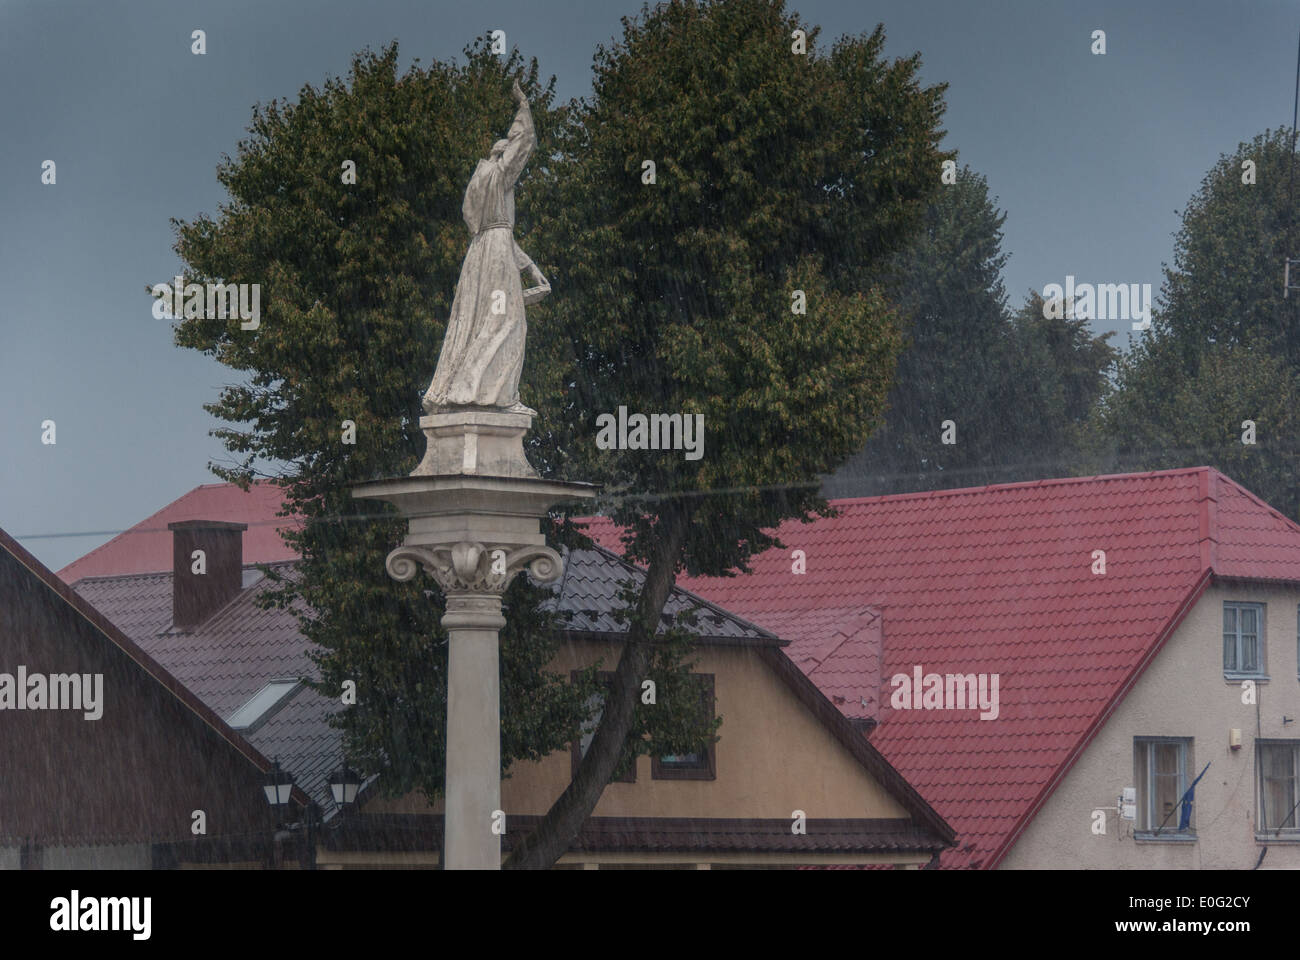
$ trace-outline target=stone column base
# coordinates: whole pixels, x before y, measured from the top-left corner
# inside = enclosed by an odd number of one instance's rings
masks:
[[[420,426],[427,439],[426,455],[410,476],[434,476],[455,474],[520,478],[537,478],[538,474],[525,457],[522,444],[523,436],[531,426],[532,416],[527,414],[507,413],[488,409],[463,409],[436,413],[421,417]]]

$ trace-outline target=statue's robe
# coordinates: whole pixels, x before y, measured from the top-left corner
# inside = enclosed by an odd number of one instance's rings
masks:
[[[521,103],[507,137],[508,145],[500,159],[480,160],[466,191],[461,212],[472,238],[463,262],[436,372],[422,404],[428,412],[451,405],[477,405],[507,409],[519,403],[518,389],[525,348],[526,323],[520,270],[529,261],[513,240],[515,214],[514,185],[536,143],[530,108],[526,102]],[[503,312],[493,313],[495,292],[504,292]]]

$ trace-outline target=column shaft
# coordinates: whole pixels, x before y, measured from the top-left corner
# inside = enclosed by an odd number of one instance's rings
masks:
[[[499,595],[479,593],[467,596],[449,595],[442,623],[449,630],[445,831],[445,869],[501,869],[501,836],[493,831],[494,812],[500,809],[499,629],[504,626]]]

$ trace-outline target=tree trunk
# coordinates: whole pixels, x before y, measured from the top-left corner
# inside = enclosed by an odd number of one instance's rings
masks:
[[[600,723],[570,785],[565,789],[532,833],[517,843],[502,869],[542,869],[551,867],[565,852],[597,804],[618,763],[633,722],[637,700],[650,663],[654,636],[667,600],[674,585],[678,561],[693,511],[675,503],[660,512],[661,532],[657,529],[649,566],[625,644],[607,696]]]

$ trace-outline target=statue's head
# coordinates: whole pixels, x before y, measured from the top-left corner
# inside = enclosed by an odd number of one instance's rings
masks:
[[[495,142],[491,148],[490,159],[495,160],[499,159],[504,153],[509,144],[508,139],[503,139]]]

